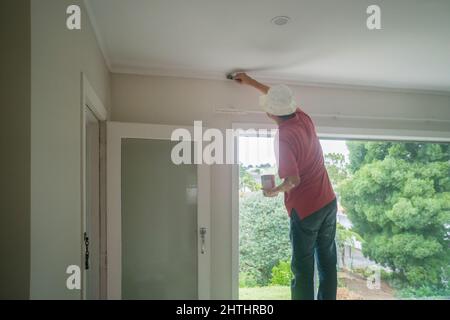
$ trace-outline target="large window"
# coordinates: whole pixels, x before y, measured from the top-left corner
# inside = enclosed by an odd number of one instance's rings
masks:
[[[409,142],[365,141],[321,140],[327,168],[339,202],[337,234],[339,277],[338,299],[371,299],[450,298],[450,243],[449,239],[450,225],[450,144]],[[240,175],[239,180],[239,299],[290,299],[290,262],[289,223],[282,197],[264,198],[259,190],[261,174],[276,173],[276,166],[273,154],[273,138],[241,136],[239,140]]]

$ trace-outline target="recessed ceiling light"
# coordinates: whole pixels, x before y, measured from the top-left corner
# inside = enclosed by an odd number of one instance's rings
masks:
[[[290,17],[286,16],[276,16],[270,21],[274,24],[278,26],[286,25],[290,20]]]

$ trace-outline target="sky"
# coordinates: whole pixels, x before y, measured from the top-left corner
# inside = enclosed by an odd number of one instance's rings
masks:
[[[254,166],[260,164],[270,163],[272,165],[276,165],[274,150],[274,137],[239,137],[239,161],[246,166],[250,164]],[[331,153],[339,153],[343,154],[348,161],[348,153],[349,153],[344,140],[320,140],[320,141],[324,154]]]

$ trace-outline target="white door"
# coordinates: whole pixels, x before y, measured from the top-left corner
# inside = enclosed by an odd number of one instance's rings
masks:
[[[130,123],[107,122],[107,249],[108,273],[107,290],[109,299],[210,299],[210,234],[209,169],[207,165],[186,164],[176,165],[171,161],[171,151],[176,142],[170,140],[172,131],[179,128],[171,126]],[[189,131],[193,134],[193,128],[185,127]]]

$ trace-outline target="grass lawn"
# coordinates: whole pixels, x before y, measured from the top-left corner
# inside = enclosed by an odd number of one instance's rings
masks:
[[[291,300],[290,286],[267,286],[264,287],[239,288],[239,300]],[[337,300],[360,300],[364,297],[346,288],[341,287],[337,289]],[[390,299],[390,296],[383,295],[379,296],[381,293],[372,293],[372,295],[367,294],[366,298],[370,300],[375,299],[375,300],[382,299],[380,300]]]
[[[268,286],[266,287],[239,288],[239,299],[242,300],[291,300],[290,286]]]

